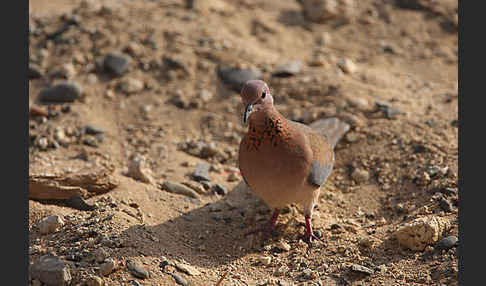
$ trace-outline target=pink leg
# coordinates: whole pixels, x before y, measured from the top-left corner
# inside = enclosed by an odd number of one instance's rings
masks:
[[[260,232],[264,232],[264,240],[266,240],[268,238],[275,227],[280,211],[279,209],[275,209],[270,220],[263,226],[247,233],[246,232],[245,236],[249,236],[248,235]]]
[[[315,239],[321,241],[318,237],[314,235],[312,225],[311,220],[309,215],[306,215],[305,218],[306,227],[305,236],[305,241],[308,245],[308,252],[310,252],[312,248],[312,240]]]

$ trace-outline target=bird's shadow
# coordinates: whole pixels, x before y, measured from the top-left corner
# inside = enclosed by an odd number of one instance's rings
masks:
[[[187,212],[177,217],[156,225],[140,225],[132,226],[125,230],[122,235],[130,243],[123,251],[125,256],[138,256],[142,254],[146,256],[158,257],[165,256],[169,259],[181,259],[194,266],[210,268],[226,265],[250,253],[255,252],[262,246],[261,237],[252,235],[245,237],[246,233],[257,225],[248,226],[248,220],[255,207],[265,207],[260,199],[251,194],[246,184],[242,181],[223,198],[213,203],[209,203],[199,208]]]

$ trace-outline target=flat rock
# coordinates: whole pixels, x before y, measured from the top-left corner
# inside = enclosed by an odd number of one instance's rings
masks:
[[[278,77],[289,77],[297,74],[301,72],[302,66],[302,62],[298,61],[290,61],[292,62],[285,63],[277,66],[273,72],[272,73],[273,76]]]
[[[366,274],[370,275],[374,273],[375,272],[371,269],[367,267],[357,264],[353,264],[352,263],[351,268],[352,271]]]
[[[395,233],[396,238],[401,245],[412,250],[423,251],[427,245],[432,245],[438,242],[443,237],[444,233],[450,229],[451,225],[448,219],[436,216],[432,216],[430,217],[424,217],[418,218],[411,222],[401,226]]]
[[[128,70],[131,63],[131,57],[125,54],[117,52],[109,52],[105,57],[103,63],[104,69],[108,72],[116,76],[120,76],[126,72]]]
[[[138,278],[145,279],[149,277],[149,272],[145,269],[138,263],[134,261],[128,261],[127,263],[127,267],[130,272],[136,277]]]
[[[175,273],[171,273],[172,278],[173,277],[177,284],[185,286],[188,285],[188,282],[183,278]]]
[[[34,262],[31,268],[31,274],[33,279],[36,279],[48,285],[57,285],[61,286],[68,285],[72,279],[69,268],[59,257],[51,255],[44,255]]]
[[[60,103],[73,102],[81,97],[82,93],[83,93],[83,89],[81,85],[75,82],[62,82],[50,87],[46,88],[40,91],[38,98],[39,103]]]
[[[439,241],[436,245],[435,248],[439,250],[447,250],[455,246],[457,246],[458,240],[459,239],[455,236],[447,236]]]
[[[238,93],[240,92],[244,84],[249,80],[259,79],[262,74],[260,70],[256,69],[241,69],[239,68],[229,67],[218,70],[218,76],[225,84],[229,85],[232,90]]]
[[[178,183],[173,182],[169,181],[165,181],[162,185],[161,187],[165,190],[172,193],[179,194],[197,199],[201,198],[200,197],[199,194],[190,188]]]
[[[199,182],[202,181],[210,181],[209,173],[210,165],[206,163],[198,163],[195,168],[192,174],[192,178],[197,181]]]
[[[175,265],[177,269],[189,275],[194,276],[202,274],[197,269],[190,265],[182,263],[178,263]]]

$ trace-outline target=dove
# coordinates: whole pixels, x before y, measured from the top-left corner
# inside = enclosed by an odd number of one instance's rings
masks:
[[[313,240],[321,240],[314,234],[311,220],[314,207],[317,203],[321,188],[333,170],[334,162],[334,146],[342,135],[349,129],[349,125],[335,118],[325,121],[317,121],[312,127],[287,119],[275,108],[268,84],[261,80],[248,80],[243,87],[240,94],[244,107],[243,121],[248,124],[248,131],[240,142],[238,160],[240,171],[244,181],[253,193],[263,200],[268,207],[273,210],[273,214],[265,226],[247,234],[263,231],[266,237],[272,232],[275,226],[281,209],[287,205],[294,203],[300,204],[304,208],[305,222],[305,241],[311,249]]]

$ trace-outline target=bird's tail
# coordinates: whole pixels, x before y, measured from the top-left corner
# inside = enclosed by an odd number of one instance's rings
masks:
[[[345,133],[350,129],[350,125],[343,121],[337,118],[333,117],[331,118],[321,119],[314,122],[308,125],[319,134],[327,138],[328,142],[332,145],[333,149],[335,146]]]

